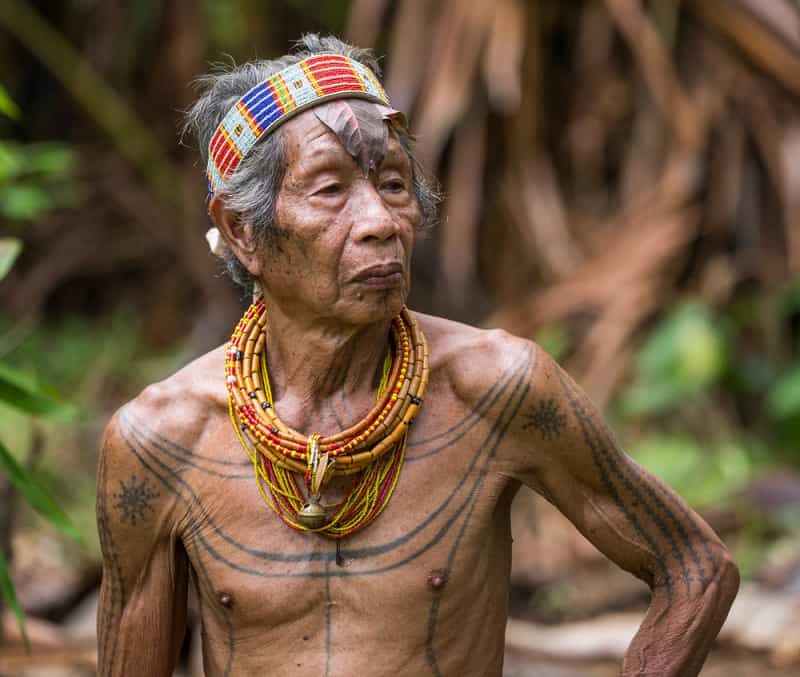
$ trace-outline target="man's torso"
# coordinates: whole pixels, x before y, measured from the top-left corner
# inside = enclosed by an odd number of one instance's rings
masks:
[[[503,649],[511,539],[508,510],[518,484],[509,478],[497,456],[509,425],[527,395],[525,384],[536,355],[530,345],[515,341],[512,351],[497,352],[497,336],[426,317],[423,326],[431,345],[431,379],[424,405],[410,432],[405,461],[394,493],[383,514],[370,526],[339,543],[315,535],[292,531],[266,506],[256,484],[253,467],[238,442],[225,406],[221,351],[216,351],[181,376],[186,397],[199,398],[207,412],[194,435],[170,433],[181,426],[177,410],[150,419],[134,405],[123,410],[119,424],[128,431],[129,446],[142,468],[135,481],[146,501],[171,503],[166,513],[175,541],[177,567],[187,558],[202,620],[205,664],[208,676],[242,674],[385,675],[499,675]],[[336,413],[349,425],[347,407]],[[171,395],[182,392],[180,387],[166,386]],[[184,406],[196,413],[197,400]],[[217,375],[208,368],[220,361]],[[149,510],[142,509],[144,529]]]

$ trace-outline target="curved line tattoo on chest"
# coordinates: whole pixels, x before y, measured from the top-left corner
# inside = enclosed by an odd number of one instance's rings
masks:
[[[526,370],[530,364],[531,349],[521,351],[512,363],[492,386],[485,392],[468,413],[457,422],[445,430],[425,438],[409,439],[405,463],[413,463],[445,451],[460,441],[482,421],[484,417],[501,399],[507,395],[514,379]],[[240,461],[223,460],[188,449],[146,428],[140,421],[134,421],[132,416],[127,416],[129,429],[138,429],[146,443],[166,456],[210,476],[226,479],[253,481],[252,464],[247,458]],[[224,472],[213,467],[241,468],[241,472]],[[412,451],[439,441],[438,445],[428,450]]]
[[[153,435],[124,409],[120,417],[120,433],[139,462],[160,481],[169,492],[174,494],[191,508],[195,508],[198,516],[209,529],[238,551],[258,559],[280,562],[326,561],[335,557],[335,553],[319,552],[289,554],[249,547],[233,538],[217,525],[215,520],[206,510],[200,497],[178,469],[172,468],[161,459],[154,449],[182,462],[187,462],[164,443],[163,439]],[[504,438],[506,429],[512,418],[509,413],[515,413],[522,400],[520,394],[526,374],[530,372],[533,350],[529,348],[524,351],[523,360],[519,361],[497,396],[498,400],[506,397],[495,421],[481,443],[476,445],[476,449],[453,490],[444,498],[438,507],[405,534],[386,543],[346,551],[348,558],[361,559],[384,554],[408,542],[444,512],[460,491],[483,456],[481,467],[483,470]],[[458,508],[467,507],[470,496]],[[477,424],[473,420],[469,425],[473,427]],[[252,482],[252,473],[246,476]],[[478,479],[482,484],[482,475]],[[454,438],[451,443],[459,441]]]
[[[441,542],[461,520],[448,551],[446,568],[451,571],[488,473],[488,468],[531,388],[529,377],[534,367],[534,350],[528,345],[514,360],[512,364],[484,394],[469,413],[447,430],[417,442],[415,446],[424,450],[425,443],[438,442],[438,446],[406,459],[406,462],[432,456],[458,443],[481,422],[492,408],[498,408],[488,431],[476,444],[455,485],[436,507],[403,534],[381,544],[341,550],[341,554],[351,561],[348,567],[332,567],[337,554],[332,550],[290,553],[253,548],[240,542],[219,525],[205,507],[202,499],[181,471],[181,466],[187,465],[208,475],[229,479],[252,478],[252,474],[225,473],[207,466],[236,465],[200,456],[150,431],[126,409],[119,416],[119,433],[140,464],[170,493],[186,505],[189,514],[183,539],[195,572],[207,595],[214,589],[204,561],[206,555],[218,564],[245,575],[270,579],[322,578],[329,582],[331,578],[354,578],[385,573],[407,565]],[[436,632],[442,595],[438,594],[432,600],[428,615],[425,660],[434,677],[440,675],[435,648]],[[320,562],[320,569],[300,572],[270,571],[259,568],[258,563]],[[367,559],[388,555],[414,540],[420,540],[414,548],[381,565],[370,565]],[[230,674],[234,653],[233,628],[225,628],[228,635],[228,655],[225,674]],[[326,660],[330,664],[331,628],[327,627]],[[224,554],[211,540],[212,536],[229,547]],[[416,539],[427,531],[425,539]]]

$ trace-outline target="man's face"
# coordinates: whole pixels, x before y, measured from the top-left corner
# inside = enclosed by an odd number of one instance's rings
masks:
[[[267,294],[287,311],[310,319],[327,318],[354,324],[361,324],[394,317],[406,301],[409,290],[410,262],[415,229],[420,222],[421,214],[413,189],[411,164],[397,139],[390,131],[382,163],[366,175],[332,132],[309,110],[285,124],[282,131],[287,167],[276,205],[277,237],[266,244],[261,259],[261,275]]]

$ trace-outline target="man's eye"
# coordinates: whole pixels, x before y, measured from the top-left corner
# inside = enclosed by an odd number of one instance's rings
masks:
[[[389,191],[394,192],[399,192],[405,190],[405,184],[402,180],[396,179],[392,179],[394,180],[389,180],[382,183],[382,188]]]
[[[341,184],[337,183],[330,183],[332,184],[327,184],[322,187],[317,191],[316,190],[316,194],[329,195],[333,195],[338,194],[341,190]]]

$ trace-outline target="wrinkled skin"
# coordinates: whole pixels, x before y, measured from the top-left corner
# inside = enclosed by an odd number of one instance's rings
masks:
[[[339,558],[332,542],[288,529],[264,504],[228,416],[222,347],[205,355],[165,381],[151,386],[114,416],[106,432],[98,475],[98,525],[105,562],[98,620],[100,675],[171,676],[183,636],[189,588],[196,594],[202,626],[206,675],[434,675],[501,676],[511,544],[508,508],[522,485],[538,491],[559,508],[604,554],[652,586],[651,607],[625,659],[623,675],[696,676],[730,606],[738,583],[736,568],[716,535],[677,495],[623,453],[580,388],[536,345],[498,331],[487,332],[433,317],[417,315],[430,347],[430,386],[411,434],[406,461],[393,498],[377,522],[344,541]],[[283,127],[289,161],[276,212],[281,235],[264,249],[255,246],[249,225],[240,225],[219,197],[211,204],[211,215],[244,265],[262,281],[269,318],[267,347],[276,411],[291,426],[306,433],[332,434],[364,416],[373,404],[390,321],[404,303],[408,292],[411,249],[420,213],[411,189],[411,166],[392,133],[381,165],[366,176],[328,128],[307,111]]]

